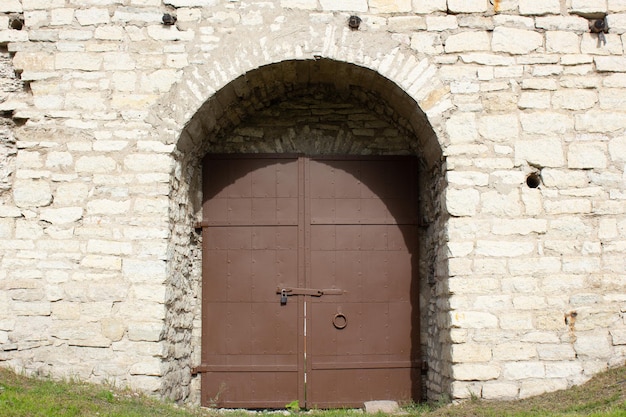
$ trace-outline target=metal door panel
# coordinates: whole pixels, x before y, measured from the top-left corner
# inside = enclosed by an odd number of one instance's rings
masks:
[[[340,297],[324,297],[309,300],[309,327],[307,354],[307,403],[308,407],[361,406],[364,401],[388,399],[406,402],[419,399],[419,367],[415,358],[419,357],[418,318],[415,314],[417,298],[411,295],[415,285],[417,239],[415,221],[417,214],[414,161],[400,159],[340,161],[326,159],[310,163],[310,181],[315,191],[310,197],[310,287],[334,285],[346,292]],[[332,180],[332,186],[325,191],[320,183]],[[338,187],[352,187],[352,191],[340,192]],[[336,322],[337,316],[341,318],[339,327]]]
[[[294,159],[259,157],[218,157],[205,160],[205,200],[203,208],[203,303],[202,403],[228,407],[281,407],[296,399],[306,407],[361,406],[364,401],[378,399],[419,400],[419,333],[414,276],[417,269],[417,192],[415,188],[415,160],[410,158],[360,157],[313,159],[305,158]],[[280,303],[280,288],[291,288],[286,303]],[[320,296],[316,289],[336,289]]]
[[[310,408],[331,408],[362,407],[364,402],[375,400],[394,400],[403,403],[407,403],[418,397],[411,390],[417,380],[415,376],[416,372],[410,368],[372,369],[348,369],[316,369],[316,380],[307,384],[307,392],[311,398],[307,403]],[[331,397],[327,393],[332,393]]]
[[[299,233],[298,228],[298,193],[293,181],[298,178],[298,164],[296,159],[270,158],[236,158],[210,157],[204,160],[203,249],[203,335],[202,364],[197,368],[202,374],[202,405],[225,407],[282,407],[295,399],[303,398],[299,382],[303,376],[303,362],[299,353],[302,349],[302,308],[298,299],[281,306],[275,292],[278,285],[298,286]]]
[[[298,386],[299,380],[297,372],[290,371],[280,372],[268,372],[261,370],[252,371],[249,369],[240,371],[214,372],[209,371],[203,374],[203,382],[201,398],[202,405],[210,407],[251,408],[283,408],[289,403],[298,397]]]

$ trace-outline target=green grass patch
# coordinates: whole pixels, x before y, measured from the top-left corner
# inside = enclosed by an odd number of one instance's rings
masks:
[[[0,416],[5,417],[97,417],[247,417],[251,415],[244,411],[221,412],[217,410],[198,408],[184,408],[130,391],[116,389],[103,385],[95,385],[72,381],[60,382],[45,378],[28,378],[0,368]],[[626,365],[600,374],[584,385],[523,400],[491,402],[475,399],[456,405],[449,405],[442,402],[413,404],[402,409],[404,415],[419,417],[443,417],[447,416],[484,417],[626,417]],[[357,417],[363,413],[359,410],[317,410],[305,411],[299,410],[299,405],[294,402],[287,411],[276,413],[254,413],[260,415],[282,417],[285,413],[298,417]]]

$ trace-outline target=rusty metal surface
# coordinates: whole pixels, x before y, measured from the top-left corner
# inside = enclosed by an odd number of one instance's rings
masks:
[[[420,399],[419,310],[417,304],[417,198],[415,160],[410,158],[275,158],[206,158],[204,166],[203,247],[203,337],[202,364],[197,368],[202,374],[202,404],[223,407],[280,408],[297,399],[302,407],[326,407],[362,406],[364,401],[389,399],[404,402]]]

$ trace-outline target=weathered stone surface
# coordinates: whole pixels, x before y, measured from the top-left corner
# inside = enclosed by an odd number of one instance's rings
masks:
[[[562,142],[557,139],[545,139],[541,140],[536,140],[518,141],[515,146],[515,157],[516,163],[521,163],[524,161],[534,165],[538,165],[544,167],[562,167],[565,163],[565,157]]]
[[[560,14],[560,4],[559,0],[519,0],[519,6],[520,14],[525,15],[533,15],[556,14]]]
[[[474,189],[449,189],[446,194],[446,206],[450,214],[454,216],[470,216],[476,213],[480,198],[480,193]]]
[[[0,343],[4,360],[19,362],[29,371],[42,367],[92,378],[104,378],[183,401],[199,402],[201,385],[187,371],[200,362],[202,317],[201,280],[202,240],[192,225],[202,219],[202,158],[206,153],[381,154],[408,154],[420,156],[419,196],[421,301],[422,357],[429,365],[426,396],[517,398],[572,385],[624,358],[624,322],[614,306],[624,301],[622,279],[626,233],[624,191],[626,78],[623,45],[626,22],[625,0],[505,0],[493,3],[486,0],[290,0],[251,2],[204,0],[72,0],[0,0],[0,140]],[[610,30],[604,45],[589,31],[587,15],[608,12]],[[179,18],[174,26],[162,24],[164,6]],[[571,333],[563,317],[573,308],[579,317]],[[364,19],[357,31],[349,29],[347,19],[354,14]],[[531,171],[540,175],[539,184],[526,183]]]
[[[383,413],[390,414],[397,413],[400,409],[399,405],[396,401],[382,400],[376,401],[366,401],[364,404],[365,412],[369,414]]]
[[[541,34],[531,31],[521,29],[501,27],[496,27],[493,32],[492,43],[492,50],[499,52],[506,52],[512,54],[527,54],[536,50],[543,44],[543,37]]]
[[[456,364],[452,366],[452,373],[454,378],[461,381],[485,381],[497,379],[500,375],[501,371],[499,367],[495,365],[481,364]]]

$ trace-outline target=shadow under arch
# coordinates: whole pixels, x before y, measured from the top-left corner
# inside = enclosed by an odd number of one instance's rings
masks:
[[[420,281],[413,284],[420,286],[422,331],[436,323],[436,300],[423,289],[433,284],[435,274],[445,270],[445,260],[441,258],[444,218],[440,202],[445,183],[442,151],[433,129],[417,102],[395,83],[370,69],[356,65],[327,59],[313,60],[292,60],[266,65],[241,75],[218,91],[201,106],[181,133],[175,153],[176,169],[172,200],[175,216],[173,259],[170,267],[172,286],[176,287],[168,300],[166,325],[168,331],[196,334],[181,339],[192,339],[194,354],[184,358],[169,358],[170,365],[165,377],[181,377],[174,370],[198,365],[200,343],[195,325],[176,326],[176,315],[186,310],[190,317],[201,318],[200,281],[198,275],[201,253],[195,249],[190,257],[184,245],[199,246],[199,236],[193,232],[195,222],[201,219],[202,193],[202,158],[209,153],[297,153],[309,155],[410,155],[418,160],[419,220],[421,229],[419,245],[420,260],[418,268]],[[308,136],[298,142],[293,140],[273,141],[253,130],[281,129],[262,125],[284,114],[285,103],[291,104],[290,111],[317,105],[333,110],[348,104],[373,117],[381,128],[394,127],[398,139],[391,145],[373,146],[377,135],[361,137],[351,132],[341,135],[351,127],[339,121],[334,147],[310,148],[312,136],[325,138],[324,133],[311,134],[315,122],[297,123],[289,128],[301,134],[308,127]],[[422,337],[422,347],[429,369],[440,368],[442,354],[432,347],[437,341],[425,343]],[[189,396],[189,392],[165,393],[173,398]],[[430,339],[438,339],[438,333],[428,330]],[[195,303],[184,305],[192,297]],[[351,145],[341,147],[337,143]]]

